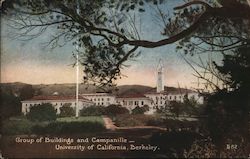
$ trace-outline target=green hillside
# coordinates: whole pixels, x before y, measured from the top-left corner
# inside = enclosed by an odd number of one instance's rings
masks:
[[[71,83],[67,84],[44,84],[32,85],[32,86],[36,93],[34,94],[45,95],[51,95],[55,92],[58,92],[58,94],[63,95],[74,95],[76,90],[76,88],[75,84]],[[155,92],[155,88],[149,86],[139,85],[120,85],[122,86],[118,86],[114,89],[113,89],[112,93],[116,95],[133,94],[151,92]],[[2,83],[0,84],[2,92],[11,92],[17,95],[21,94],[20,93],[20,89],[26,85],[29,85],[24,83],[17,82],[15,83]],[[79,93],[81,94],[88,93],[105,92],[102,90],[97,88],[97,87],[90,85],[80,84],[79,87]],[[183,92],[181,93],[188,92],[192,91],[187,89],[181,88],[169,87],[165,87],[165,91],[166,90],[170,92]]]

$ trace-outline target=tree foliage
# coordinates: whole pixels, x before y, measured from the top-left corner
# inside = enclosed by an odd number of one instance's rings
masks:
[[[250,56],[249,52],[250,50],[250,46],[246,47],[240,48],[232,54],[224,56],[223,64],[221,65],[215,64],[220,74],[224,76],[227,86],[225,89],[216,91],[215,93],[209,96],[208,101],[208,106],[206,107],[206,111],[208,115],[207,124],[209,130],[214,138],[220,141],[228,137],[233,137],[235,140],[235,136],[241,136],[245,138],[249,138],[249,129],[250,97],[249,89],[250,89],[249,81],[250,65]],[[236,138],[237,141],[240,138]]]
[[[2,88],[0,91],[0,98],[1,100],[0,105],[1,115],[1,119],[5,119],[10,117],[12,116],[16,116],[21,114],[21,105],[20,98],[15,96],[11,89],[12,88],[8,88],[4,90]]]
[[[29,84],[25,85],[19,90],[20,92],[20,99],[23,100],[29,99],[33,97],[35,92],[35,91],[32,86],[33,85],[27,85]]]
[[[73,107],[71,107],[71,103],[65,103],[65,105],[64,103],[62,107],[60,107],[60,117],[67,117],[74,116],[75,115],[75,111]]]
[[[194,96],[192,96],[189,98],[188,99],[188,94],[186,94],[185,96],[184,94],[183,105],[183,112],[189,115],[199,115],[200,112],[199,111],[200,107],[199,109],[200,106],[196,100],[195,100]]]
[[[145,110],[144,111],[143,107],[136,106],[133,110],[132,108],[132,114],[144,114]]]
[[[170,108],[170,112],[173,113],[176,117],[180,117],[179,116],[183,111],[183,103],[176,101],[171,101],[169,106]]]
[[[118,115],[125,114],[129,114],[129,110],[127,108],[123,107],[120,105],[110,105],[106,107],[106,112],[108,116],[114,117]]]
[[[44,103],[46,104],[36,105],[30,108],[30,112],[27,114],[27,118],[32,121],[51,121],[56,120],[56,111],[52,105],[53,104],[48,103]]]
[[[89,106],[91,107],[82,108],[84,109],[80,110],[80,115],[83,116],[97,116],[104,115],[106,114],[106,110],[105,107],[101,106]]]

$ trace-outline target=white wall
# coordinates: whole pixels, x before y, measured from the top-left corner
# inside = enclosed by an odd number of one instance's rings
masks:
[[[82,94],[83,97],[91,101],[96,105],[103,106],[108,106],[112,104],[117,104],[115,96],[105,93],[94,93],[92,94]]]
[[[38,100],[36,101],[22,101],[22,112],[25,116],[29,111],[30,113],[30,107],[37,105],[39,105],[45,103],[51,103],[53,107],[54,107],[57,112],[57,114],[60,114],[60,109],[64,104],[68,103],[72,104],[69,106],[75,108],[76,104],[75,100]],[[84,109],[82,108],[87,107],[89,106],[94,104],[92,102],[88,102],[80,100],[79,101],[79,110]]]
[[[149,99],[145,98],[117,98],[117,103],[125,107],[131,111],[133,109],[137,106],[141,107],[145,105],[151,106],[149,105],[151,105],[151,101]]]

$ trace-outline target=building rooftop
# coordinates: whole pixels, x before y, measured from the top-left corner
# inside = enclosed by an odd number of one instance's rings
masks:
[[[110,93],[84,93],[80,95],[85,96],[115,96]]]
[[[149,98],[147,97],[143,94],[125,94],[127,95],[123,95],[116,97],[119,98]]]
[[[42,96],[35,96],[29,99],[23,101],[28,101],[43,100],[75,100],[76,98],[76,96],[62,96],[54,95],[48,96],[44,96],[40,95]],[[78,99],[81,100],[85,100],[89,101],[89,100],[81,96],[79,96]]]

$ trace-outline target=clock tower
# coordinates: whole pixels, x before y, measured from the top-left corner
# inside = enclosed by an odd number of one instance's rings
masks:
[[[163,72],[163,67],[162,60],[160,59],[158,64],[157,71],[157,93],[163,92],[164,90],[164,84],[163,75],[164,77]]]

